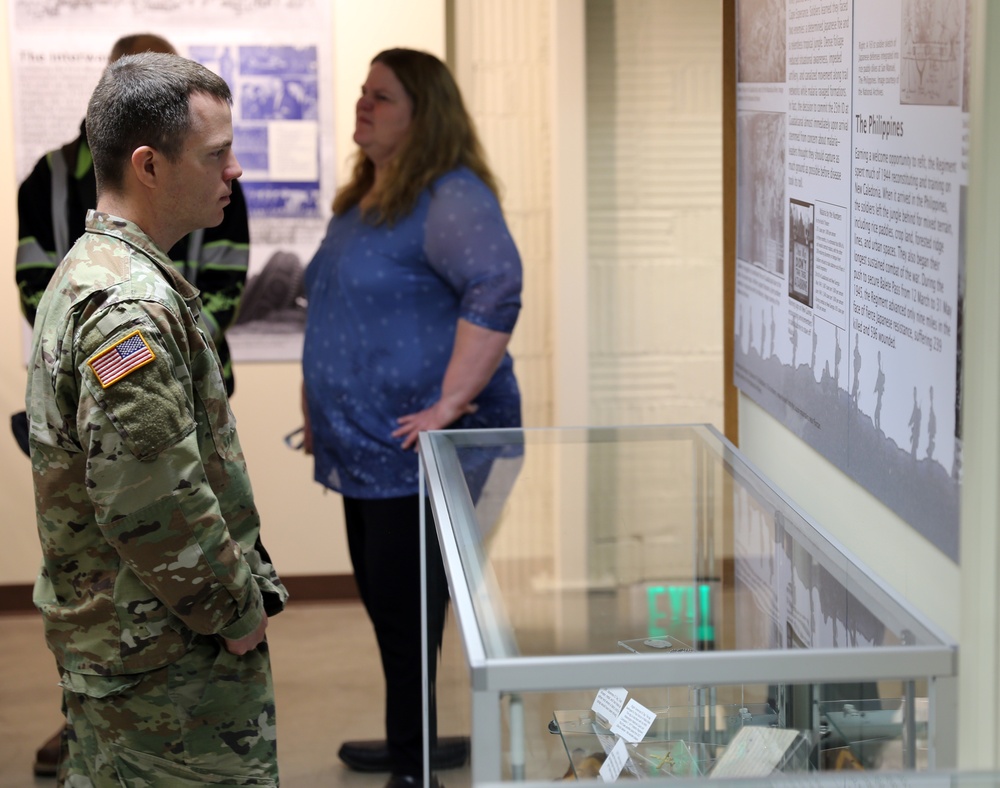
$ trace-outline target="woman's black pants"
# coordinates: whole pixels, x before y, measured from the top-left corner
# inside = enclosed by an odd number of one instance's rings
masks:
[[[360,597],[373,624],[380,652],[386,686],[385,726],[387,744],[394,774],[422,776],[422,701],[420,547],[419,537],[420,495],[398,498],[370,500],[344,497],[344,505],[349,549]],[[448,598],[447,582],[431,515],[428,508],[427,534],[428,648],[431,748],[435,745],[437,735],[435,689],[437,659],[441,644]]]

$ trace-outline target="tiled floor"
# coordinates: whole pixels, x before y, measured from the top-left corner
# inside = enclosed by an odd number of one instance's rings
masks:
[[[283,788],[312,788],[316,786],[382,786],[388,775],[355,773],[347,769],[335,756],[341,741],[348,739],[383,738],[383,689],[381,671],[371,627],[360,603],[297,603],[270,622],[268,631],[277,696],[280,768]],[[0,616],[0,788],[23,788],[27,786],[54,786],[55,780],[31,777],[35,749],[59,728],[59,697],[54,660],[45,647],[40,619],[32,614]],[[469,733],[468,681],[453,623],[449,621],[439,679],[441,735]],[[467,767],[440,773],[446,788],[459,788],[471,784]]]

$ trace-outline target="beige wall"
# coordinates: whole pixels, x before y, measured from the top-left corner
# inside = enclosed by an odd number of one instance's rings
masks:
[[[654,35],[642,37],[643,52],[653,59],[667,46],[656,37],[669,35],[670,58],[653,63],[654,76],[667,86],[668,104],[660,108],[673,122],[658,136],[658,168],[671,171],[669,140],[702,136],[701,167],[684,171],[685,195],[662,202],[656,182],[641,185],[658,212],[622,240],[653,233],[665,254],[637,261],[627,242],[613,249],[604,243],[597,261],[588,258],[587,175],[585,0],[336,0],[330,42],[334,52],[337,158],[341,168],[353,148],[353,104],[371,56],[389,45],[415,46],[445,56],[447,8],[452,15],[453,66],[503,188],[504,207],[525,264],[524,310],[512,343],[528,426],[719,420],[721,396],[721,279],[719,159],[718,90],[721,36],[711,32],[719,23],[718,3],[646,0],[640,7],[625,1],[614,49],[631,57],[647,11],[663,22]],[[266,543],[284,576],[350,573],[338,497],[313,483],[310,460],[284,447],[280,438],[300,423],[298,364],[242,364],[236,366],[238,385],[233,404],[263,520]],[[0,524],[5,549],[0,554],[0,585],[32,582],[38,553],[28,464],[11,440],[0,438],[0,488],[7,511]],[[7,120],[0,143],[0,243],[13,253],[16,245],[15,192],[11,123]],[[0,414],[20,410],[25,379],[17,341],[0,345]],[[7,336],[17,337],[20,326],[12,273],[0,279],[0,302],[10,305],[0,316]],[[11,118],[9,56],[0,52],[0,117]],[[607,108],[623,129],[638,127],[632,120],[641,107],[611,102]],[[547,482],[539,478],[531,517],[551,514]],[[623,185],[643,171],[642,161],[627,155],[621,159]],[[634,216],[627,187],[619,192],[618,223]],[[620,61],[611,57],[589,65],[589,73],[617,70]],[[694,218],[677,213],[692,206],[690,181],[700,176]],[[662,307],[656,289],[669,289],[667,304],[683,303],[684,312]],[[7,25],[7,0],[0,0],[0,28]],[[651,143],[640,138],[629,142],[631,152]],[[579,491],[576,476],[570,472],[566,489]]]
[[[17,239],[16,212],[16,186],[13,165],[13,127],[11,101],[9,56],[6,43],[9,39],[7,1],[3,0],[0,9],[0,27],[2,31],[3,51],[0,57],[0,118],[4,119],[0,126],[0,183],[6,186],[0,190],[0,248],[7,250],[9,265],[6,276],[0,277],[0,302],[8,307],[0,312],[0,334],[7,339],[0,343],[0,417],[4,422],[0,427],[0,481],[4,513],[0,525],[4,549],[0,553],[0,583],[21,583],[32,580],[37,570],[38,543],[34,525],[34,514],[29,463],[11,438],[6,422],[7,415],[23,409],[25,377],[21,354],[21,319],[13,273],[13,265]]]
[[[282,436],[301,423],[298,402],[301,377],[298,364],[243,364],[236,365],[238,391],[232,402],[253,482],[256,500],[263,518],[266,544],[281,572],[286,575],[339,574],[351,572],[342,530],[339,497],[325,493],[312,480],[311,462],[283,446]],[[445,0],[364,0],[336,0],[329,42],[333,48],[336,96],[336,151],[343,175],[343,163],[352,150],[354,100],[366,75],[368,62],[379,50],[392,46],[412,46],[445,56]],[[0,335],[9,338],[0,343],[0,413],[3,417],[23,408],[25,376],[21,358],[20,321],[13,275],[13,258],[16,247],[16,184],[14,179],[7,0],[0,0],[0,119],[0,185],[0,249],[8,249],[9,273],[0,278],[0,302],[9,308],[0,311]],[[16,446],[5,423],[0,428],[0,490],[4,510],[0,521],[3,549],[0,553],[0,584],[32,583],[37,572],[38,552],[29,464]]]

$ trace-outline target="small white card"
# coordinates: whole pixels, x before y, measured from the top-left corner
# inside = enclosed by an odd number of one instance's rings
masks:
[[[733,777],[766,777],[773,773],[799,737],[799,732],[794,729],[776,729],[753,726],[746,726],[739,730],[709,773],[710,778]]]
[[[591,708],[603,725],[610,727],[618,717],[625,702],[628,692],[625,688],[604,688],[599,691]]]
[[[612,726],[610,731],[619,735],[632,744],[636,744],[642,740],[655,720],[656,714],[632,699],[627,704]]]
[[[618,739],[616,744],[606,758],[599,771],[599,775],[602,780],[606,782],[613,782],[618,778],[629,756],[623,739]]]

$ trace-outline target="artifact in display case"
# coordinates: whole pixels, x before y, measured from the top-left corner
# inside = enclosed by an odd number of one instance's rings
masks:
[[[630,693],[622,687],[599,690],[590,711],[568,710],[555,712],[549,731],[560,735],[570,762],[570,770],[581,780],[595,770],[604,781],[612,781],[621,776],[647,777],[716,775],[739,776],[765,776],[777,771],[807,771],[810,746],[808,737],[793,729],[778,728],[779,716],[768,704],[677,706],[647,709],[634,697],[624,702]]]

